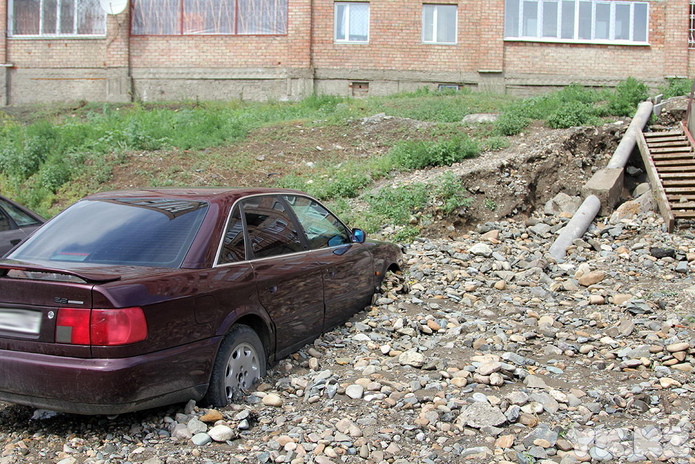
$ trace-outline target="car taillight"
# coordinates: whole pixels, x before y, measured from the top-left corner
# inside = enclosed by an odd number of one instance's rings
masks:
[[[91,340],[90,335],[90,321],[91,309],[69,308],[59,308],[57,318],[55,340],[59,343],[63,343],[89,345]]]
[[[136,307],[117,309],[93,309],[71,308],[59,308],[57,318],[55,340],[59,343],[105,346],[123,345],[141,341],[147,338],[147,326],[144,314],[141,308]]]

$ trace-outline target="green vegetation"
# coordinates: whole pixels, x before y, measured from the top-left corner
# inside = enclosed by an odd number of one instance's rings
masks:
[[[648,89],[645,84],[633,78],[629,78],[617,85],[615,90],[609,94],[606,112],[609,114],[619,116],[632,116],[638,104],[646,99],[648,94]]]
[[[667,84],[659,88],[659,92],[667,99],[672,97],[689,95],[692,89],[693,85],[693,80],[688,79],[684,78],[667,78]]]
[[[449,139],[436,141],[405,141],[400,143],[393,147],[389,154],[392,158],[395,166],[401,168],[408,170],[415,170],[435,166],[447,166],[465,159],[474,157],[478,155],[480,151],[478,144],[474,141],[465,136],[460,136]]]
[[[226,185],[224,176],[204,178],[207,172],[220,169],[257,175],[254,148],[237,150],[243,143],[274,143],[281,146],[301,145],[296,157],[311,152],[311,128],[333,128],[336,132],[362,118],[379,114],[422,121],[382,142],[388,149],[342,159],[336,154],[323,156],[308,169],[289,168],[265,183],[307,191],[347,214],[352,224],[375,232],[388,224],[399,226],[398,236],[404,240],[414,239],[430,210],[449,215],[471,205],[457,177],[449,173],[439,178],[433,186],[414,184],[372,191],[374,183],[397,172],[450,165],[484,152],[508,147],[508,137],[520,133],[535,120],[553,128],[601,124],[603,118],[630,115],[647,94],[647,86],[631,77],[612,90],[595,90],[573,84],[557,92],[526,99],[461,90],[430,91],[426,89],[391,96],[360,99],[315,95],[298,102],[200,102],[112,104],[45,105],[15,117],[0,112],[0,189],[9,196],[47,216],[88,193],[109,188],[114,171],[136,161],[131,173],[153,186],[186,185]],[[495,124],[463,125],[462,119],[471,113],[501,113]],[[691,81],[672,79],[663,92],[667,95],[688,92]],[[367,210],[355,214],[345,199],[360,197],[368,206]],[[265,129],[261,140],[255,140],[259,130]],[[298,135],[296,124],[307,129]],[[497,205],[484,203],[489,210]]]
[[[465,194],[462,190],[460,180],[457,176],[449,172],[437,179],[436,187],[434,191],[434,196],[435,204],[439,205],[442,211],[446,216],[458,210],[470,206],[472,199],[465,196]]]
[[[523,100],[514,101],[505,108],[501,116],[495,123],[495,130],[499,135],[508,136],[519,134],[534,120],[541,120],[549,127],[558,129],[586,125],[597,125],[603,122],[601,118],[612,117],[632,116],[640,102],[645,100],[648,95],[648,90],[646,85],[636,79],[630,77],[610,90],[595,90],[574,84],[566,87],[557,92]]]

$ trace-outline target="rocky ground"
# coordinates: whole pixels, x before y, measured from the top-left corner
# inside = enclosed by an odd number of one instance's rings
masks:
[[[654,212],[596,224],[582,239],[577,239],[564,260],[556,262],[546,254],[556,231],[568,221],[566,213],[547,215],[538,213],[524,222],[504,221],[487,223],[453,240],[421,239],[406,247],[402,276],[391,275],[372,306],[272,368],[264,382],[244,400],[219,411],[184,405],[109,418],[72,416],[7,405],[0,409],[1,464],[28,463],[303,463],[400,463],[503,462],[535,463],[614,462],[695,462],[693,421],[695,400],[695,281],[695,244],[691,230],[665,234],[662,221]]]
[[[495,203],[498,209],[480,207],[475,215],[433,224],[429,235],[405,246],[402,274],[389,276],[373,305],[295,354],[272,366],[265,380],[241,402],[215,411],[191,403],[113,417],[81,417],[0,404],[0,464],[41,463],[77,464],[368,463],[504,463],[646,462],[695,463],[695,280],[695,233],[689,228],[666,234],[662,221],[655,213],[626,207],[624,214],[596,220],[587,234],[576,240],[564,259],[555,262],[547,251],[570,214],[557,205],[543,209],[542,204],[560,190],[571,195],[609,158],[626,124],[621,123],[541,134],[534,140],[492,156],[454,166],[468,192]],[[431,170],[388,182],[411,182],[435,178],[440,172]],[[491,217],[490,221],[471,226],[470,217]],[[631,178],[639,180],[639,169],[633,168]],[[517,219],[493,219],[493,212],[498,218],[510,214]]]

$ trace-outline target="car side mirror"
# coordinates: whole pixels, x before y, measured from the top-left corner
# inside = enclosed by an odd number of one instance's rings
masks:
[[[366,234],[363,230],[359,229],[353,229],[352,234],[352,236],[353,242],[358,243],[364,243],[366,239]]]

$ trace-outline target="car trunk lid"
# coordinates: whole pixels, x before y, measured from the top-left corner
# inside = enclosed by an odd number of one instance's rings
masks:
[[[23,263],[5,261],[0,264],[0,350],[21,351],[79,357],[90,357],[90,347],[55,343],[57,314],[59,308],[92,308],[92,290],[94,281],[114,280],[114,276],[107,276],[101,273],[62,271],[45,267]]]

